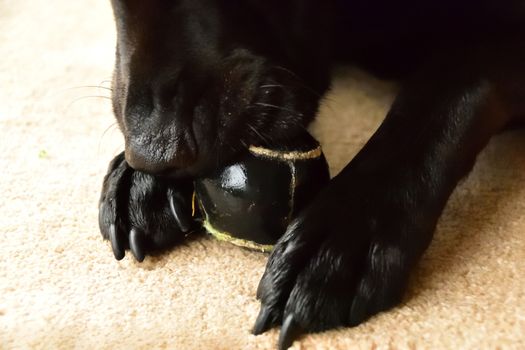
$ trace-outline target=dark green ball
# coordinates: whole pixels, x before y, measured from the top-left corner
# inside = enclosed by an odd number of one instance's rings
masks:
[[[329,180],[328,166],[318,142],[307,133],[300,140],[297,145],[271,149],[269,148],[252,146],[247,154],[238,162],[225,167],[207,177],[195,181],[195,197],[201,212],[204,228],[218,239],[228,241],[240,246],[269,252],[273,245],[284,233],[289,223],[297,214],[319,191]]]

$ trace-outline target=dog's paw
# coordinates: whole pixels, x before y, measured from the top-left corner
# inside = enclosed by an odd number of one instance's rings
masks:
[[[417,209],[403,202],[405,197],[396,196],[404,190],[393,187],[393,191],[375,186],[366,186],[366,181],[352,189],[340,179],[331,183],[289,227],[286,233],[275,246],[257,290],[257,297],[261,302],[261,309],[253,330],[253,334],[259,334],[282,322],[279,344],[279,349],[287,349],[302,332],[316,332],[343,326],[356,326],[374,314],[398,304],[406,287],[410,270],[428,242],[428,238],[411,240],[414,235],[426,236],[432,224],[420,225]]]
[[[130,249],[136,260],[140,262],[144,260],[146,254],[150,252],[167,249],[183,239],[186,233],[190,231],[193,226],[191,204],[191,198],[193,191],[193,185],[191,181],[169,181],[136,171],[129,166],[121,153],[112,160],[104,180],[99,205],[99,225],[103,237],[110,241],[115,258],[120,261],[124,256],[126,249]]]

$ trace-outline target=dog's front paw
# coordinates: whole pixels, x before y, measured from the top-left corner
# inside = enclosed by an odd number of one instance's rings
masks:
[[[167,249],[183,239],[185,235],[192,227],[191,197],[193,192],[193,185],[191,181],[180,181],[172,182],[137,171],[129,167],[122,152],[112,160],[104,180],[99,205],[99,225],[103,237],[110,241],[116,259],[120,260],[124,257],[126,249],[130,249],[136,260],[140,262],[144,260],[146,253],[154,251]]]
[[[271,255],[257,291],[257,296],[261,303],[261,310],[253,330],[254,334],[262,333],[273,326],[282,323],[279,345],[280,349],[287,349],[301,332],[315,332],[343,326],[356,326],[374,314],[394,306],[401,300],[411,267],[428,242],[425,236],[432,225],[430,218],[422,225],[420,213],[402,196],[403,188],[397,186],[379,185],[367,186],[367,181],[351,186],[337,177],[289,227],[285,235],[280,239]],[[411,242],[410,235],[420,235]]]

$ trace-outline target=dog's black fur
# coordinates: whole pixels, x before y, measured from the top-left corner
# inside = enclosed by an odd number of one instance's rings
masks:
[[[274,249],[256,294],[263,305],[253,332],[258,334],[275,325],[283,323],[279,347],[287,348],[300,331],[320,331],[341,326],[354,326],[401,301],[410,272],[430,242],[439,217],[455,185],[472,169],[476,156],[494,134],[525,116],[525,4],[520,0],[430,0],[373,1],[358,0],[112,0],[118,32],[113,91],[114,112],[125,138],[125,152],[115,158],[105,179],[99,218],[103,237],[111,239],[116,258],[121,259],[128,246],[139,261],[150,251],[167,248],[181,240],[189,227],[190,210],[184,194],[192,191],[190,179],[233,160],[250,144],[287,144],[314,119],[322,96],[329,88],[332,63],[342,60],[357,64],[383,77],[399,79],[402,89],[381,126],[361,151],[294,222]]]

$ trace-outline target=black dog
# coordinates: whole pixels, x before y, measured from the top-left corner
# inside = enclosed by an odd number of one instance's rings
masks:
[[[331,65],[339,59],[354,63],[386,78],[399,79],[402,89],[383,123],[363,149],[292,224],[271,255],[257,292],[263,306],[254,328],[256,335],[282,322],[280,348],[287,348],[301,331],[318,331],[341,326],[354,326],[401,301],[410,272],[430,242],[439,217],[454,187],[471,169],[479,152],[493,135],[510,124],[523,121],[525,112],[525,6],[521,0],[430,0],[373,1],[359,0],[112,0],[118,32],[113,91],[114,112],[125,138],[125,152],[114,159],[104,182],[100,211],[100,225],[104,238],[110,239],[116,259],[121,259],[128,247],[140,262],[148,252],[167,248],[181,240],[189,229],[190,205],[184,201],[185,193],[192,191],[191,179],[232,160],[250,145],[266,143],[286,144],[314,119],[322,96],[329,88]]]

